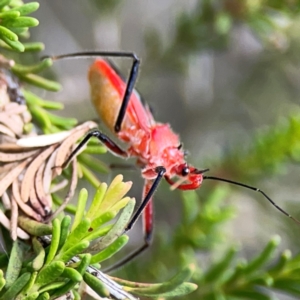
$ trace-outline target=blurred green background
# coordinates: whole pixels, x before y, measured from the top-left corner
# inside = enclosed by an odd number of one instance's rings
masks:
[[[134,51],[142,60],[137,88],[153,109],[155,118],[161,122],[170,123],[175,132],[180,134],[185,149],[189,151],[188,162],[200,168],[210,168],[210,174],[254,185],[266,192],[276,203],[296,217],[300,217],[298,203],[299,198],[300,122],[299,97],[300,1],[240,1],[236,0],[216,1],[140,1],[136,0],[118,1],[89,1],[53,0],[43,2],[35,15],[40,21],[40,26],[31,30],[33,39],[45,43],[45,54],[52,55],[87,50],[119,50]],[[299,251],[299,227],[269,204],[260,194],[222,184],[205,182],[197,194],[184,193],[185,201],[179,192],[171,192],[167,184],[163,182],[155,196],[155,234],[152,248],[117,273],[119,277],[141,281],[164,280],[175,272],[177,266],[188,261],[196,261],[199,267],[194,279],[214,261],[233,245],[239,245],[241,251],[237,256],[249,259],[259,252],[275,233],[282,237],[281,250],[288,248],[296,255]],[[57,61],[54,68],[58,79],[65,89],[57,94],[43,93],[43,97],[65,102],[64,116],[77,118],[81,121],[97,118],[89,98],[89,89],[87,79],[87,69],[92,60]],[[130,234],[130,245],[118,257],[123,257],[142,242],[142,227],[139,221]],[[133,172],[124,171],[125,179],[135,181],[131,194],[140,199],[143,182],[138,171]],[[217,299],[202,292],[200,284],[199,292],[189,295],[187,299]],[[126,75],[131,62],[119,59],[114,61]],[[105,161],[121,162],[107,153]],[[297,299],[280,294],[276,294],[279,299]],[[110,180],[113,175],[104,175],[101,180]]]

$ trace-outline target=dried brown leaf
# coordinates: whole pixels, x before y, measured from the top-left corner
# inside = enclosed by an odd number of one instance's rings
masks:
[[[41,203],[40,203],[36,194],[36,191],[33,189],[31,189],[30,194],[30,202],[34,210],[42,216],[45,217],[46,215],[44,208],[43,208]]]
[[[22,181],[21,190],[21,198],[23,202],[27,202],[29,198],[30,193],[30,189],[34,187],[34,178],[36,173],[38,169],[43,163],[51,154],[55,149],[58,145],[52,145],[38,155],[30,164],[26,170]]]
[[[16,142],[17,145],[23,147],[43,147],[62,142],[65,139],[70,135],[71,131],[63,131],[61,132],[52,134],[44,135],[31,136],[23,138],[18,139]]]
[[[12,195],[18,204],[18,205],[20,208],[27,216],[32,218],[38,221],[42,221],[42,217],[37,213],[28,205],[23,202],[20,195],[19,184],[17,180],[15,180],[12,185],[12,191],[13,195]]]
[[[21,105],[15,102],[10,102],[5,106],[4,111],[7,116],[18,115],[23,114],[27,109],[26,105]]]
[[[9,220],[0,208],[0,223],[8,230],[10,230],[10,222]],[[26,240],[30,238],[30,237],[25,231],[18,227],[17,230],[17,236],[21,239],[22,239]]]
[[[17,178],[25,168],[29,161],[28,159],[24,161],[23,161],[20,163],[15,167],[8,172],[6,174],[0,181],[0,196],[4,195],[3,194],[12,183],[13,181],[17,179]]]
[[[14,168],[20,163],[18,162],[15,162],[11,163],[7,163],[0,166],[0,180],[5,177],[6,173],[13,169]]]
[[[11,130],[6,126],[2,124],[0,124],[0,132],[5,135],[7,135],[13,138],[15,137],[15,135],[13,131]]]
[[[74,195],[78,180],[77,171],[77,162],[78,161],[74,160],[72,162],[72,176],[71,178],[69,190],[64,200],[64,201],[54,213],[49,217],[48,222],[52,220],[59,215],[59,213],[63,211],[70,200]]]
[[[0,135],[0,146],[1,148],[2,144],[16,144],[14,143],[18,140],[14,137],[12,137],[2,134],[1,132]]]
[[[25,110],[27,111],[24,111],[21,115],[22,119],[24,123],[25,124],[29,123],[32,119],[32,117],[29,111]]]
[[[11,204],[10,199],[7,193],[5,192],[4,192],[1,198],[3,206],[4,206],[5,210],[10,210],[11,208]]]
[[[35,177],[35,189],[37,197],[41,203],[45,208],[45,210],[50,211],[51,207],[51,202],[49,202],[49,196],[48,198],[49,189],[47,192],[44,188],[43,181],[43,177],[45,166],[45,162],[38,170]]]
[[[27,151],[29,150],[25,148],[22,152],[15,153],[11,153],[3,152],[0,151],[0,161],[3,162],[13,162],[22,160],[27,158],[33,156],[38,153],[39,150],[33,150]]]
[[[35,181],[35,189],[37,197],[41,200],[41,199],[46,197],[46,195],[43,184],[43,176],[45,165],[45,161],[39,168],[37,172],[36,173],[34,181]]]
[[[7,116],[6,113],[2,112],[1,114],[0,112],[0,123],[1,123],[7,127],[11,130],[17,135],[20,136],[22,134],[23,128],[23,122],[21,125],[13,119]]]
[[[52,169],[54,166],[57,153],[58,149],[55,149],[55,150],[51,155],[47,161],[46,164],[44,171],[43,180],[43,186],[45,191],[49,191],[50,189],[52,178]]]

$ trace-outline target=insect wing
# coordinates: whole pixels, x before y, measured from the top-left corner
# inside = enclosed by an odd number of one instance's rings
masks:
[[[126,87],[125,83],[110,64],[105,60],[98,58],[90,68],[89,73],[89,79],[91,86],[92,96],[92,100],[101,118],[112,131],[116,119],[118,115],[121,104]],[[132,125],[147,131],[154,120],[150,120],[151,114],[146,110],[142,104],[138,93],[134,90],[131,96],[127,109],[124,123],[121,130]]]

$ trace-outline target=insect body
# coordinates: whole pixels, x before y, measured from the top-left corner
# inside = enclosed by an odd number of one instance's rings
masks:
[[[142,167],[142,175],[145,180],[155,180],[157,176],[156,167],[165,167],[164,177],[171,183],[171,178],[177,176],[188,182],[185,184],[179,184],[177,188],[185,190],[198,188],[202,181],[202,173],[193,167],[187,165],[178,135],[174,133],[168,124],[157,123],[154,119],[148,107],[143,105],[137,92],[133,91],[119,132],[116,132],[117,137],[124,142],[128,143],[129,147],[126,152],[129,157],[137,157],[138,165]],[[126,88],[126,85],[111,66],[106,60],[96,60],[89,70],[89,79],[91,87],[91,97],[97,111],[101,118],[110,130],[115,131],[114,128],[118,115],[123,96]]]
[[[184,153],[178,135],[174,133],[169,125],[156,122],[151,113],[148,106],[143,104],[138,94],[134,89],[139,67],[139,60],[134,53],[128,52],[83,52],[50,57],[54,60],[76,57],[122,57],[131,58],[133,62],[127,82],[123,80],[114,67],[106,59],[97,59],[91,66],[89,70],[89,80],[91,88],[91,95],[92,101],[99,115],[108,128],[117,135],[118,139],[128,144],[128,150],[123,150],[113,141],[99,130],[93,130],[85,137],[71,154],[63,166],[64,168],[88,141],[91,137],[96,137],[114,154],[124,158],[137,157],[137,166],[141,167],[141,172],[145,182],[143,193],[143,200],[125,229],[125,233],[131,229],[141,214],[143,215],[144,238],[144,245],[116,265],[111,267],[110,270],[119,267],[133,258],[148,247],[151,242],[153,220],[152,196],[163,177],[174,189],[189,190],[199,188],[204,180],[208,179],[221,181],[246,188],[260,193],[274,206],[281,212],[300,224],[300,222],[277,205],[269,196],[259,189],[245,184],[222,178],[203,175],[208,169],[200,170],[188,164],[185,160]]]

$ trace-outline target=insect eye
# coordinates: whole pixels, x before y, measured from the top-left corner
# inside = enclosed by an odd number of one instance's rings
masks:
[[[190,172],[189,168],[188,167],[184,167],[182,170],[181,174],[183,175],[181,176],[187,176]]]

